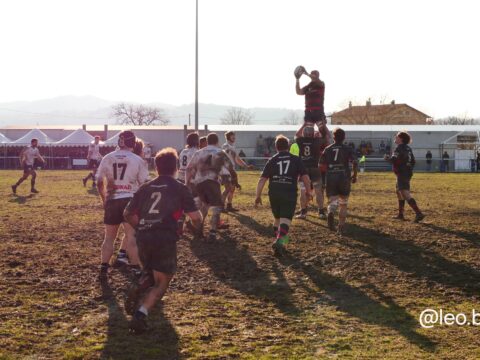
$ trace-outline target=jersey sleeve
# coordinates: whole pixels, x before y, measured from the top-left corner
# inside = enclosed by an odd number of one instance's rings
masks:
[[[149,180],[149,174],[148,167],[143,165],[143,160],[140,160],[139,166],[140,168],[138,174],[138,178],[137,180],[139,184],[142,184]]]

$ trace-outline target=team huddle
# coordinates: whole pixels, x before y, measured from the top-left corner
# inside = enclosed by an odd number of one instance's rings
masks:
[[[116,260],[116,264],[129,264],[139,277],[128,293],[124,308],[132,317],[130,329],[138,334],[146,330],[148,314],[165,293],[177,269],[177,242],[185,230],[193,234],[193,241],[216,242],[218,230],[227,226],[221,219],[222,212],[236,212],[232,203],[236,189],[241,189],[235,167],[250,168],[238,155],[235,146],[235,133],[230,131],[225,134],[226,143],[221,147],[218,135],[213,132],[202,138],[196,133],[190,133],[186,140],[186,147],[178,154],[174,148],[165,148],[157,153],[154,160],[157,176],[150,180],[147,162],[142,157],[143,144],[132,131],[124,131],[119,134],[117,149],[101,158],[98,136],[89,147],[87,159],[92,172],[82,180],[84,187],[90,178],[97,188],[103,205],[105,233],[101,251],[100,279],[105,280],[108,275],[120,226],[123,226],[124,236]],[[315,197],[320,219],[327,220],[328,228],[340,235],[345,234],[348,202],[352,184],[357,181],[358,163],[353,149],[344,143],[346,135],[343,129],[335,128],[331,135],[327,127],[323,107],[324,84],[320,81],[318,72],[311,71],[312,83],[301,89],[297,78],[296,93],[306,96],[305,122],[296,133],[294,144],[290,144],[289,139],[279,134],[275,140],[276,154],[268,160],[261,174],[256,189],[255,206],[262,205],[262,192],[268,181],[268,195],[273,219],[273,254],[280,257],[286,255],[286,245],[290,242],[289,231],[293,218],[306,219],[309,202]],[[385,156],[385,160],[390,161],[397,177],[396,191],[399,205],[397,219],[405,220],[404,210],[406,201],[416,213],[415,222],[425,218],[409,191],[415,160],[409,144],[412,139],[407,132],[399,132],[395,138],[396,148],[391,156]],[[35,161],[44,162],[37,147],[38,141],[33,139],[30,146],[23,150],[20,156],[24,174],[12,188],[14,195],[22,182],[31,176],[31,193],[39,193],[35,188]],[[298,196],[300,186],[300,210],[295,214]],[[203,229],[209,215],[208,235]],[[324,208],[325,192],[328,208]],[[338,211],[338,225],[335,219]]]

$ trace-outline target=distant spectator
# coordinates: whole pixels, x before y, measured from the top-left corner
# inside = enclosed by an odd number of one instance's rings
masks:
[[[379,150],[380,154],[384,155],[386,152],[386,145],[384,141],[382,139],[381,142],[379,145]]]
[[[449,172],[449,159],[450,157],[447,151],[444,151],[443,155],[442,156],[442,172]]]
[[[262,156],[263,153],[264,155],[265,149],[265,140],[261,134],[260,134],[257,139],[256,142],[256,151],[255,155],[258,156]]]
[[[433,158],[432,154],[430,150],[428,150],[426,154],[426,169],[427,171],[431,171],[432,163],[432,158]]]
[[[479,172],[480,172],[480,149],[478,152],[477,150],[476,159],[476,171]]]

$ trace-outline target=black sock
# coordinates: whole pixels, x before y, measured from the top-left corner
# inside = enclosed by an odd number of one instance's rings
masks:
[[[405,204],[405,200],[398,200],[399,208],[399,214],[402,215],[403,215],[404,211]]]
[[[126,257],[127,255],[126,250],[122,249],[120,249],[118,254],[120,258],[121,257]]]
[[[273,226],[274,234],[275,238],[277,236],[278,228],[277,226]]]
[[[414,198],[410,198],[412,199],[408,200],[408,203],[413,210],[414,210],[416,214],[421,214],[421,212],[419,208],[416,203],[415,199]]]
[[[107,269],[110,265],[107,263],[101,263],[101,268],[103,269]]]

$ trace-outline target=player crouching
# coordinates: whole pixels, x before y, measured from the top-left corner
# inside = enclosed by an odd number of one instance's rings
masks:
[[[339,216],[338,233],[340,236],[344,232],[346,220],[348,200],[351,187],[351,183],[355,183],[357,179],[358,165],[356,157],[352,148],[344,144],[345,136],[345,131],[337,127],[333,132],[334,143],[326,148],[322,154],[320,160],[321,171],[326,173],[326,191],[328,199],[328,213],[327,218],[329,230],[335,230],[334,221],[336,211],[339,207]],[[353,176],[351,176],[350,163],[352,163],[353,171]]]
[[[148,289],[133,317],[130,324],[130,329],[137,333],[143,332],[147,326],[146,319],[156,302],[162,299],[177,268],[177,221],[185,212],[197,229],[201,229],[202,217],[195,204],[193,197],[187,187],[176,180],[178,156],[175,149],[167,148],[159,152],[155,158],[158,177],[141,186],[125,209],[124,216],[127,222],[136,229],[136,237],[139,255],[145,276],[140,279],[139,285],[130,291],[126,303],[126,309],[128,313],[132,313],[143,291]]]
[[[306,170],[299,157],[289,153],[289,143],[287,138],[282,135],[278,135],[275,141],[275,145],[277,152],[267,163],[258,182],[256,193],[255,206],[262,204],[261,195],[267,180],[269,180],[269,197],[271,208],[274,218],[274,225],[275,241],[272,245],[275,255],[282,255],[285,251],[284,247],[289,241],[288,233],[295,210],[297,199],[297,179],[300,178],[305,187],[306,194],[308,201],[312,197],[310,181]]]

